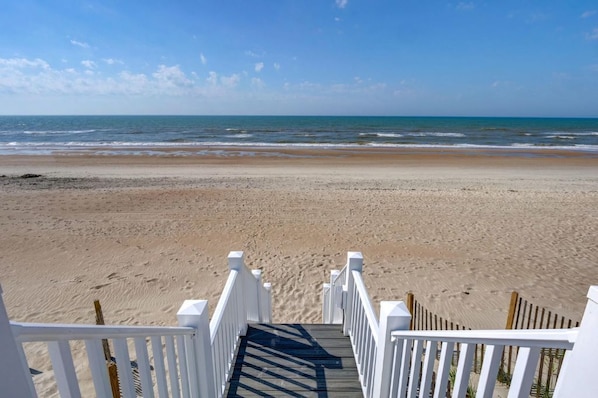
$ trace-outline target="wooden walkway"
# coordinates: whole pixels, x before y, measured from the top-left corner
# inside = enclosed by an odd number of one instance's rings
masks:
[[[363,397],[353,353],[348,337],[343,336],[340,325],[310,324],[251,324],[248,329],[247,335],[242,338],[231,379],[224,396],[229,397],[249,397],[253,396],[282,397]]]

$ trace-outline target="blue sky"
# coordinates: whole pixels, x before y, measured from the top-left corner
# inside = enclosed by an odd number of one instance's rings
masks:
[[[0,114],[206,114],[527,116],[598,116],[598,3],[594,1],[510,1],[322,0],[120,1],[5,0],[0,13]]]

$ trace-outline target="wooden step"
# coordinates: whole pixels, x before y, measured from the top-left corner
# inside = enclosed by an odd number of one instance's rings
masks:
[[[342,335],[341,325],[307,324],[251,324],[246,335],[242,338],[230,381],[224,396],[233,397],[266,396],[319,397],[362,397],[362,391],[349,338]]]

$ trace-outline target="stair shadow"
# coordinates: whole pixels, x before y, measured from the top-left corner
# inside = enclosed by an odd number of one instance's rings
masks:
[[[343,359],[328,352],[302,325],[294,324],[282,328],[275,325],[261,325],[259,330],[255,329],[248,331],[248,335],[241,340],[236,362],[229,384],[227,397],[233,397],[246,393],[262,396],[279,396],[302,397],[307,396],[328,397],[328,386],[326,374],[327,370],[343,369]]]

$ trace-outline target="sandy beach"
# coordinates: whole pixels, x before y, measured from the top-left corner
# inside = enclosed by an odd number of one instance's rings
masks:
[[[230,250],[244,250],[248,267],[262,270],[264,279],[273,285],[275,322],[320,322],[321,316],[320,290],[331,270],[343,267],[347,250],[361,251],[365,257],[364,276],[373,300],[404,300],[408,291],[429,308],[450,319],[473,328],[503,328],[510,294],[514,289],[533,302],[575,319],[580,318],[589,284],[598,283],[598,157],[574,153],[524,156],[498,152],[490,156],[473,152],[383,151],[295,151],[287,157],[265,155],[193,157],[9,156],[0,157],[1,212],[0,269],[5,300],[12,319],[31,322],[93,322],[93,299],[100,299],[109,323],[175,325],[178,306],[187,298],[208,299],[213,309],[227,276],[226,256]],[[18,178],[26,173],[42,174],[40,178]]]

